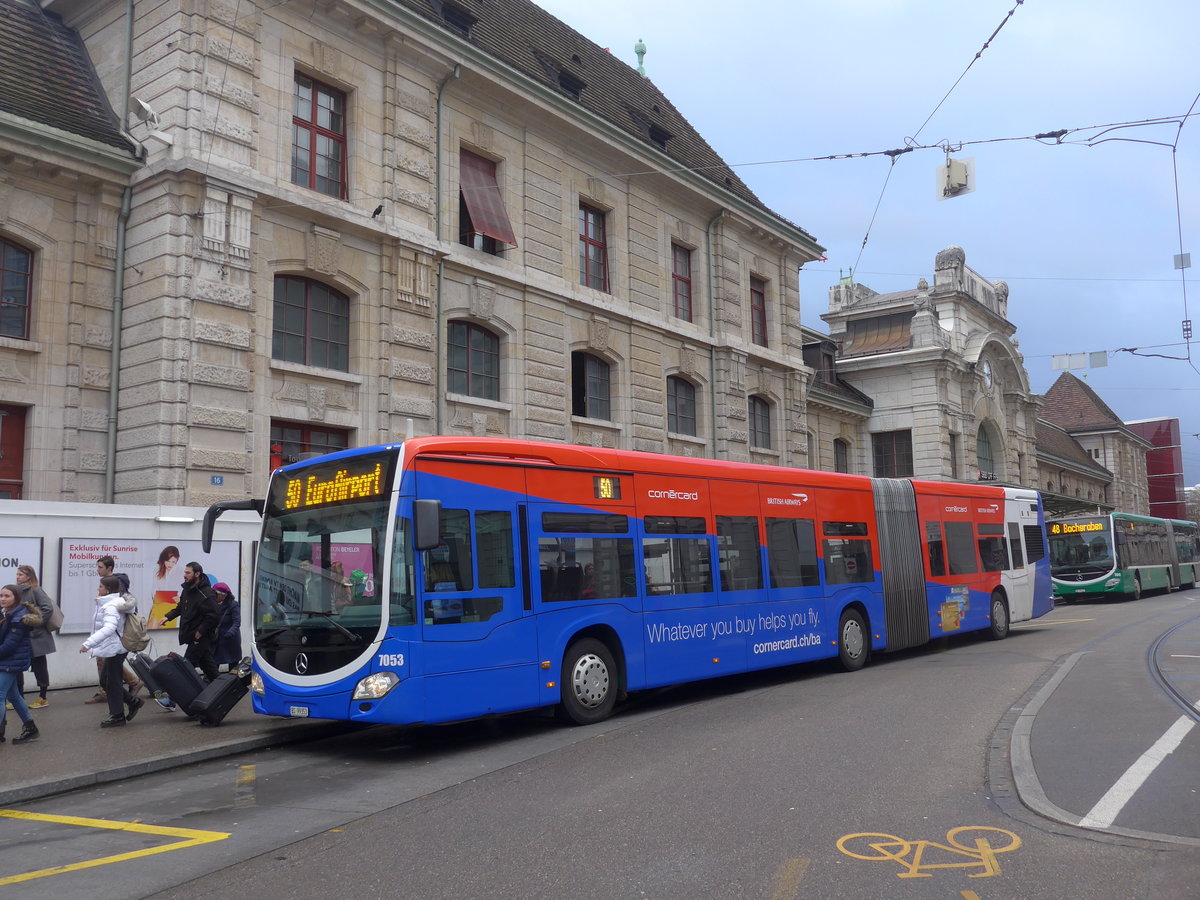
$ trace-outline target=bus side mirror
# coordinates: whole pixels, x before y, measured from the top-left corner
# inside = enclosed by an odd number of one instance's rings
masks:
[[[414,501],[413,508],[414,534],[414,548],[418,551],[433,549],[441,543],[440,524],[441,502],[434,500],[423,500],[419,499]]]

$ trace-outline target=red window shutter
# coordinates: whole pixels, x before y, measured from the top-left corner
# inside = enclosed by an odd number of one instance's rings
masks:
[[[513,246],[517,243],[510,221],[507,215],[497,181],[495,163],[464,150],[460,152],[460,184],[463,198],[470,214],[472,226],[476,232]]]

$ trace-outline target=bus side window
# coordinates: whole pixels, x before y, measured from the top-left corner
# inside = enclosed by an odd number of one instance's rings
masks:
[[[1011,552],[1013,569],[1020,569],[1024,568],[1021,539],[1021,530],[1019,524],[1015,523],[1008,523],[1009,545]]]
[[[944,522],[949,561],[949,575],[975,574],[978,570],[974,537],[974,530],[971,523],[963,522]]]
[[[721,578],[721,589],[725,591],[759,589],[763,587],[757,517],[742,517],[718,516],[716,520],[718,540],[718,556]]]
[[[644,520],[646,535],[643,540],[643,561],[646,575],[647,595],[671,595],[712,592],[713,586],[710,557],[710,540],[705,534],[705,520],[700,517],[668,516],[646,516]],[[701,535],[697,537],[664,536],[651,538],[651,534],[659,535],[672,534]]]
[[[470,516],[467,510],[442,508],[441,512],[440,531],[442,542],[437,547],[424,552],[425,589],[429,591],[468,591],[474,588]]]
[[[1003,525],[980,524],[978,528],[978,544],[979,554],[984,572],[994,572],[1007,570],[1009,566],[1008,554],[1005,546],[1004,531]]]
[[[822,531],[825,536],[823,544],[826,584],[868,583],[874,581],[875,575],[873,566],[871,541],[865,538],[868,532],[866,523],[850,522],[824,522]]]
[[[946,575],[944,545],[942,535],[941,523],[937,521],[926,522],[926,541],[931,575],[939,577]]]
[[[815,534],[815,522],[809,519],[779,519],[771,518],[766,520],[768,553],[769,583],[770,588],[806,587],[819,585],[820,581]]]
[[[475,518],[476,532],[476,556],[478,563],[480,588],[510,588],[516,585],[512,514],[506,511],[478,511]]]

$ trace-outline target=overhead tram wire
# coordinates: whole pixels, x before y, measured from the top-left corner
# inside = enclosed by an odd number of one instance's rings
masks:
[[[916,140],[921,132],[946,101],[976,62],[988,48],[997,35],[1012,17],[1018,7],[1024,4],[1024,0],[1016,0],[1014,5],[976,53],[963,71],[913,135],[906,139],[906,148],[891,153],[891,163],[874,210],[863,238],[854,265],[850,268],[851,278],[858,267],[870,236],[871,231],[896,162],[900,155],[916,148]]]

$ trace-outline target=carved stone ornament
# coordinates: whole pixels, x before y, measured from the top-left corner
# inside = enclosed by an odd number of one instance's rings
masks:
[[[307,237],[307,247],[308,267],[314,271],[328,275],[336,275],[339,271],[340,258],[342,246],[342,239],[339,232],[313,225]]]

